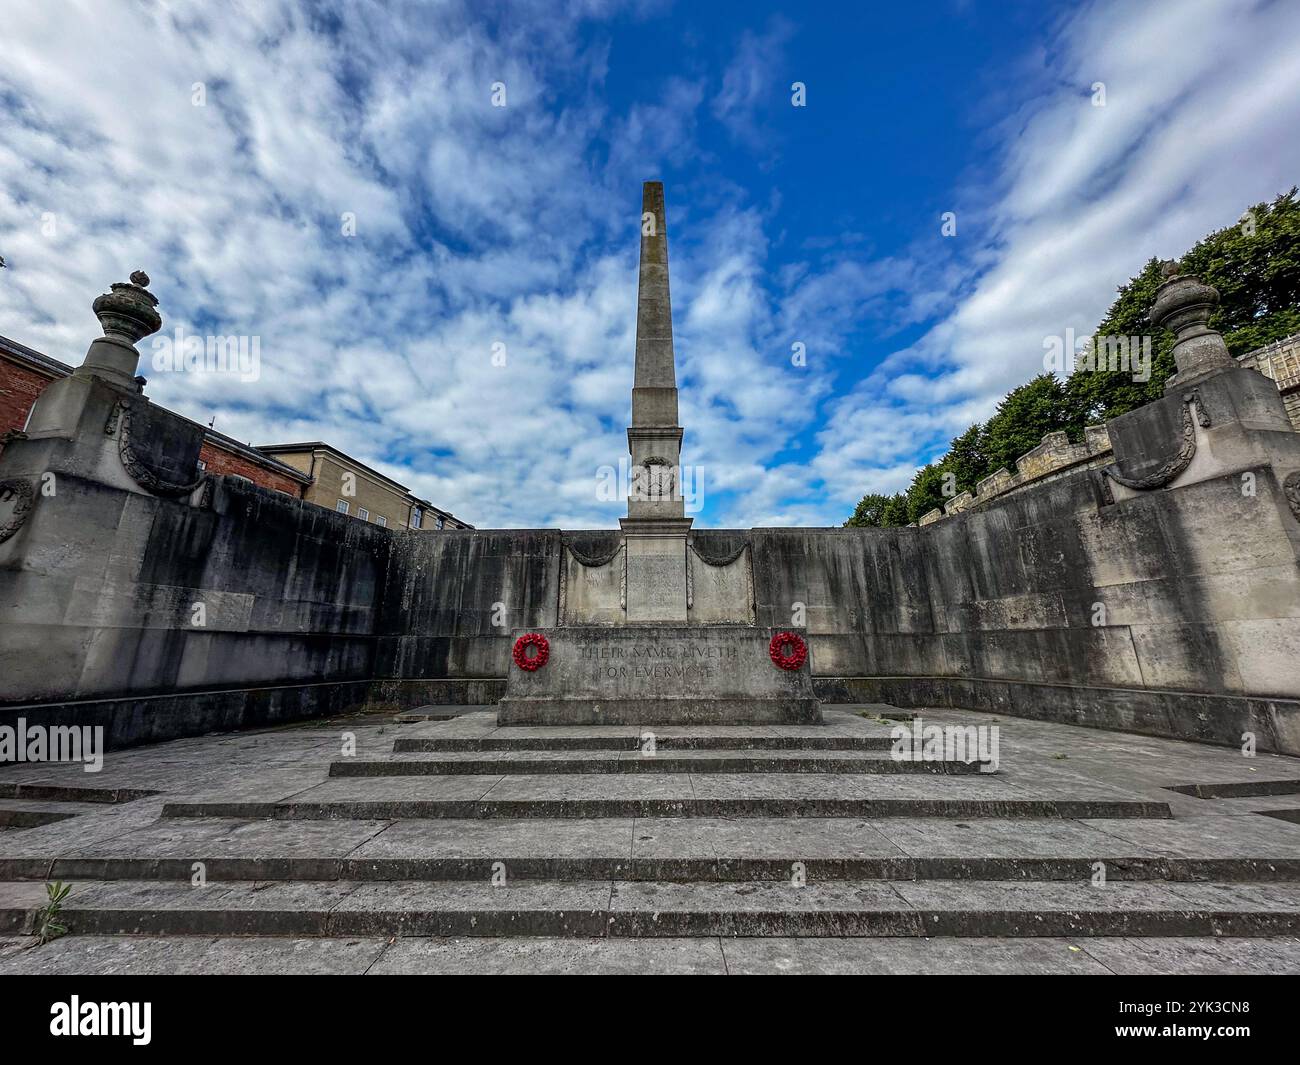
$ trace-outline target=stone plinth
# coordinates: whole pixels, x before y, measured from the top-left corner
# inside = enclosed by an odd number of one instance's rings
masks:
[[[544,632],[551,646],[547,665],[530,673],[511,664],[506,695],[497,706],[500,725],[565,724],[806,724],[822,722],[807,661],[797,672],[779,669],[767,655],[771,630],[741,625],[630,625],[563,627]]]

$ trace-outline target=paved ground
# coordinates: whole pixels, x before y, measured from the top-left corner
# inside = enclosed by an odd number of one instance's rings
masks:
[[[1300,824],[1267,814],[1300,810],[1300,760],[953,710],[934,713],[925,723],[999,726],[998,767],[948,762],[899,762],[889,755],[890,707],[829,709],[825,727],[657,727],[653,755],[641,751],[641,728],[497,728],[489,710],[471,711],[448,721],[353,718],[277,730],[190,739],[110,755],[98,775],[73,766],[24,765],[0,767],[0,936],[0,972],[897,972],[1298,972],[1300,960]],[[40,947],[29,934],[53,878],[74,884],[61,918],[73,934]]]

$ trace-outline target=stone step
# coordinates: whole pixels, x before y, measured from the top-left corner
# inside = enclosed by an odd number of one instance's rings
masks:
[[[1257,780],[1237,782],[1225,782],[1166,786],[1167,790],[1204,799],[1268,796],[1286,796],[1300,794],[1300,779],[1284,779],[1282,780]]]
[[[97,936],[67,936],[35,949],[19,937],[0,941],[0,973],[7,975],[282,975],[286,973],[356,975],[448,974],[745,975],[770,974],[929,975],[1167,975],[1177,973],[1257,975],[1285,975],[1300,972],[1300,939],[1289,937],[1089,937],[945,938],[889,937],[846,939],[707,937],[610,938],[496,937],[406,937],[393,940],[378,937],[300,938]]]
[[[155,790],[117,787],[102,787],[16,782],[0,782],[0,799],[14,799],[85,803],[123,803],[158,794]]]
[[[400,737],[394,741],[393,750],[398,754],[452,752],[517,751],[639,751],[644,743],[639,735],[509,735],[510,730],[502,729],[497,734],[473,737],[436,736]],[[656,735],[655,744],[659,752],[706,750],[777,750],[888,751],[894,744],[888,735],[780,735],[719,733],[691,735]]]
[[[1120,852],[1092,857],[955,859],[949,858],[742,858],[513,857],[507,850],[498,857],[471,857],[340,859],[281,857],[210,858],[200,850],[187,857],[164,858],[60,859],[52,863],[21,859],[0,859],[0,880],[192,880],[196,863],[202,863],[209,878],[222,881],[286,881],[321,880],[376,881],[487,881],[500,863],[518,880],[579,881],[604,878],[631,881],[720,882],[788,881],[796,863],[803,865],[808,877],[816,881],[883,880],[1079,881],[1087,879],[1098,862],[1105,864],[1109,879],[1182,882],[1300,882],[1300,861],[1292,859],[1183,859],[1133,858]]]
[[[798,862],[812,879],[1090,879],[1099,867],[1109,879],[1284,881],[1300,878],[1300,840],[1278,840],[1266,824],[1223,817],[1191,820],[1064,821],[1060,820],[828,819],[614,818],[591,820],[496,820],[314,821],[181,818],[161,820],[96,839],[8,847],[0,862],[0,879],[190,879],[199,863],[212,880],[486,880],[499,861],[514,879],[732,880],[787,880]]]
[[[495,773],[510,775],[632,773],[737,773],[944,774],[993,773],[993,766],[976,761],[897,759],[882,751],[802,751],[797,753],[699,750],[649,756],[636,751],[594,750],[586,751],[540,751],[525,755],[510,751],[450,752],[379,759],[342,759],[330,763],[331,777],[485,775]]]
[[[1300,884],[1108,882],[1105,886],[1063,882],[883,881],[716,883],[637,882],[598,880],[560,883],[522,880],[498,887],[486,882],[359,883],[346,881],[222,882],[194,888],[187,883],[148,881],[83,882],[75,884],[59,918],[73,934],[130,935],[666,937],[671,936],[837,937],[1096,936],[1271,936],[1300,934]],[[0,883],[0,934],[29,933],[45,894],[40,883]]]
[[[31,799],[0,799],[0,829],[20,829],[50,824],[73,817],[86,812],[87,806],[77,803],[59,802]]]
[[[164,805],[164,817],[412,819],[416,818],[727,817],[745,818],[914,816],[933,817],[1171,817],[1169,804],[1109,787],[1068,782],[1067,786],[1020,787],[997,775],[725,774],[603,774],[480,775],[332,777],[298,792],[269,796],[214,793]]]
[[[1300,833],[1279,832],[1264,819],[1224,815],[1178,820],[937,819],[933,818],[835,819],[612,818],[591,820],[373,820],[311,821],[184,818],[154,821],[95,837],[11,843],[0,857],[0,879],[189,879],[200,861],[211,880],[267,880],[486,879],[499,861],[515,879],[787,880],[798,861],[812,879],[1089,879],[1099,871],[1109,879],[1288,881],[1300,877]]]
[[[275,802],[214,801],[166,803],[162,809],[163,818],[200,817],[299,820],[375,819],[382,820],[420,819],[645,818],[711,817],[718,818],[877,818],[918,817],[953,818],[1170,818],[1168,804],[1146,800],[1015,798],[891,798],[722,797],[716,798],[568,798],[501,800],[392,798],[382,799],[294,800]]]

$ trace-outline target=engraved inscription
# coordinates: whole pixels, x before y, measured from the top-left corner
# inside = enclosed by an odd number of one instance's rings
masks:
[[[578,645],[578,657],[589,670],[591,680],[614,679],[679,681],[708,680],[718,675],[717,666],[737,660],[738,652],[735,646],[703,646],[687,642],[615,644],[592,642]]]

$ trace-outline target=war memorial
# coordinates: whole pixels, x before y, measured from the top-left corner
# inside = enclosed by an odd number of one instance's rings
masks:
[[[435,536],[378,527],[198,466],[200,430],[150,402],[137,375],[140,342],[163,326],[143,272],[93,301],[102,330],[73,374],[50,385],[0,456],[0,735],[0,972],[116,971],[1059,972],[1295,971],[1300,964],[1300,443],[1274,382],[1235,361],[1208,320],[1219,294],[1171,263],[1150,318],[1175,333],[1177,369],[1161,399],[1108,422],[1106,460],[1011,476],[910,528],[697,529],[683,507],[682,472],[692,441],[679,419],[663,185],[643,187],[635,354],[629,359],[631,492],[618,530],[448,530]],[[29,735],[102,738],[102,763],[27,757]],[[35,947],[50,882],[72,885],[59,917],[68,934]]]

